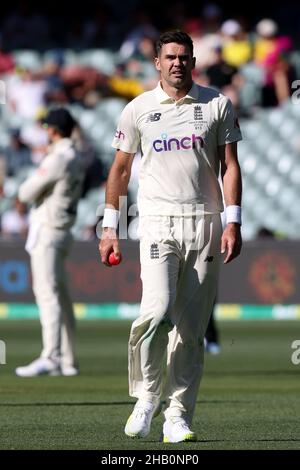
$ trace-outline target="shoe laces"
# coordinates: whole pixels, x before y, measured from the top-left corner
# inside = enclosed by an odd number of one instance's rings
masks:
[[[134,411],[134,415],[136,419],[144,419],[146,416],[146,419],[153,410],[153,404],[149,403],[143,405],[141,404],[135,407]]]
[[[170,420],[172,424],[179,427],[185,431],[189,431],[190,433],[190,429],[188,425],[182,418],[178,417],[179,418],[173,417],[175,418],[171,418],[171,420]]]

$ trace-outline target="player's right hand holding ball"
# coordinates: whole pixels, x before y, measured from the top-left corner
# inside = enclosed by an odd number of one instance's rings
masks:
[[[119,264],[121,261],[121,255],[119,247],[119,242],[117,234],[115,229],[111,228],[103,228],[101,239],[99,245],[99,250],[101,258],[102,263],[109,267]],[[111,256],[111,261],[110,259]]]

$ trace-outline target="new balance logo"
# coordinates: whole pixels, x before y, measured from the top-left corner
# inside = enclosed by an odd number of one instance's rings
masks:
[[[204,261],[205,262],[212,262],[214,258],[213,256],[207,256]]]
[[[161,117],[161,113],[152,113],[154,114],[149,114],[146,120],[146,122],[152,122],[159,121]]]
[[[194,120],[203,120],[203,115],[201,106],[195,106],[194,109]]]
[[[154,244],[151,244],[150,249],[150,258],[153,259],[158,259],[159,257],[159,249],[157,244],[156,243],[152,243]]]

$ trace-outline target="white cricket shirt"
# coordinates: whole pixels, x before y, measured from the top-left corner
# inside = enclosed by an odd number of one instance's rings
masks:
[[[84,174],[82,158],[77,152],[71,139],[67,138],[62,138],[51,146],[50,152],[46,155],[41,164],[26,181],[22,183],[19,189],[19,199],[25,203],[34,203],[35,205],[31,212],[31,224],[36,223],[52,228],[68,230],[73,224],[75,220],[77,204],[81,195]]]
[[[216,90],[194,84],[188,94],[177,102],[165,93],[159,84],[155,89],[144,93],[132,100],[123,110],[112,146],[125,152],[133,154],[140,148],[142,155],[139,180],[138,203],[140,215],[167,215],[174,216],[216,213],[223,211],[222,196],[218,181],[220,162],[218,156],[218,146],[237,141],[242,139],[237,119],[230,100]]]

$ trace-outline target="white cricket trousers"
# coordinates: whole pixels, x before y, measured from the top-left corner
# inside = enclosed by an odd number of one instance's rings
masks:
[[[204,354],[204,335],[212,311],[217,289],[222,227],[219,213],[200,217],[173,217],[157,216],[141,217],[139,229],[140,237],[141,277],[143,288],[140,315],[132,324],[129,341],[129,392],[131,396],[155,402],[160,399],[162,388],[162,371],[165,352],[167,348],[166,404],[165,418],[181,416],[191,425],[196,402],[198,390],[203,370]]]
[[[69,231],[54,229],[42,226],[39,232],[37,242],[31,252],[31,264],[33,283],[33,289],[39,310],[40,319],[42,330],[42,336],[43,346],[41,357],[51,359],[59,363],[64,366],[75,366],[74,350],[75,320],[72,302],[68,290],[64,264],[66,256],[68,255],[72,242],[72,236]]]

